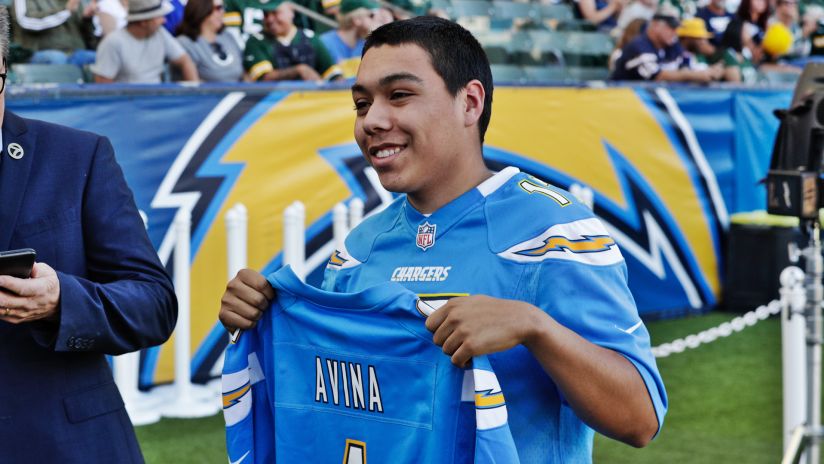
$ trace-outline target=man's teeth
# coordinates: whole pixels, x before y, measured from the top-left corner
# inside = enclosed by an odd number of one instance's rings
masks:
[[[375,156],[378,158],[383,158],[391,156],[396,154],[400,152],[402,149],[401,147],[396,147],[392,148],[388,148],[384,149],[378,151]]]

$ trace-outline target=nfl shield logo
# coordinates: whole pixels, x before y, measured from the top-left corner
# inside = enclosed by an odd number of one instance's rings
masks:
[[[435,241],[436,225],[434,224],[431,225],[427,222],[423,223],[425,224],[419,225],[417,234],[416,239],[416,245],[420,248],[425,251],[429,248],[433,246]]]

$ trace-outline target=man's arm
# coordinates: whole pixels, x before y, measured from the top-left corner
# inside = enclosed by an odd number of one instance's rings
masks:
[[[28,0],[14,0],[14,13],[16,22],[24,29],[32,31],[41,31],[53,28],[65,23],[79,6],[79,0],[69,0],[62,8],[57,2],[53,8],[47,9],[38,9],[34,11],[28,6]]]
[[[661,70],[654,79],[656,81],[681,82],[706,83],[718,80],[722,77],[724,73],[723,68],[716,66],[712,66],[705,69],[696,70],[696,69],[683,68],[674,70]]]
[[[633,364],[617,352],[593,344],[560,324],[547,314],[529,303],[481,296],[470,296],[453,299],[426,319],[426,327],[434,332],[433,341],[451,356],[454,364],[464,366],[475,356],[503,351],[520,344],[527,348],[555,383],[578,416],[589,425],[601,433],[637,447],[645,446],[654,436],[658,428],[657,416],[644,382]]]
[[[40,263],[35,267],[34,278],[25,280],[0,275],[0,287],[12,290],[17,296],[4,292],[0,295],[0,307],[12,307],[11,315],[2,319],[12,323],[31,323],[33,337],[42,345],[57,351],[88,351],[119,354],[162,343],[167,339],[176,325],[177,305],[172,285],[150,242],[120,168],[116,163],[111,145],[106,138],[97,138],[96,144],[88,147],[94,151],[85,183],[80,215],[83,243],[65,244],[81,250],[86,274],[82,277],[55,270]]]

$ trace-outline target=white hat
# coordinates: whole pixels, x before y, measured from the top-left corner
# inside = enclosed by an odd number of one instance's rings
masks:
[[[129,3],[127,21],[132,22],[150,19],[167,15],[169,13],[174,9],[171,4],[164,0],[129,0]]]

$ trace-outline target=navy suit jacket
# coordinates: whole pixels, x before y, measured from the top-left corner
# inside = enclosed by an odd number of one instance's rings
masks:
[[[60,285],[59,321],[10,324],[0,320],[0,463],[129,463],[143,460],[131,425],[104,354],[119,354],[162,343],[170,336],[176,322],[177,306],[171,282],[151,245],[110,143],[105,137],[44,122],[24,119],[6,110],[2,126],[3,144],[0,163],[0,249],[35,248],[38,260],[56,269]],[[24,149],[20,160],[10,157],[8,146],[14,142]]]

